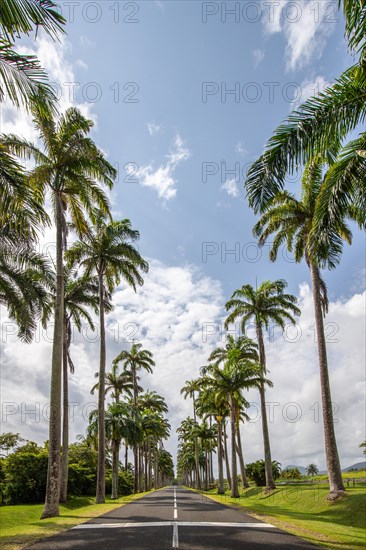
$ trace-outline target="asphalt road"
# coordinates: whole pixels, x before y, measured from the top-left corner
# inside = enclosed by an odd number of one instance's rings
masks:
[[[214,549],[227,550],[314,550],[318,547],[232,508],[205,498],[194,492],[178,487],[171,487],[153,493],[75,527],[58,535],[43,540],[33,545],[31,550],[143,550],[162,550],[174,548],[194,550],[210,550]]]

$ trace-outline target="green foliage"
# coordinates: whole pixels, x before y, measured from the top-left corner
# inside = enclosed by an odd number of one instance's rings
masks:
[[[45,490],[47,475],[48,453],[44,450],[40,448],[33,442],[29,442],[3,460],[4,474],[4,490],[3,499],[6,504],[30,504],[42,502],[45,496]]]
[[[246,465],[246,471],[248,478],[254,481],[257,486],[262,487],[266,486],[265,471],[265,463],[262,459],[257,461]],[[274,479],[279,479],[281,471],[280,468],[280,464],[276,461],[272,461],[272,471]]]
[[[318,467],[314,464],[312,463],[307,466],[307,475],[310,476],[314,476],[318,474],[319,472]]]
[[[45,497],[48,459],[48,450],[39,446],[34,442],[29,441],[17,449],[6,458],[0,459],[0,483],[1,501],[6,504],[31,504],[42,503]],[[97,452],[84,442],[71,444],[69,448],[69,466],[68,493],[72,496],[91,496],[95,494],[97,464]],[[133,473],[122,470],[119,474],[119,495],[123,496],[133,494]],[[112,476],[111,471],[107,469],[106,482],[106,491],[111,492]]]
[[[298,468],[294,467],[296,468],[290,468],[283,470],[281,474],[281,478],[287,480],[300,480],[302,479],[302,475]]]
[[[10,451],[8,450],[15,448],[21,441],[25,441],[21,438],[19,433],[13,433],[10,432],[6,433],[0,434],[0,449],[6,451]]]

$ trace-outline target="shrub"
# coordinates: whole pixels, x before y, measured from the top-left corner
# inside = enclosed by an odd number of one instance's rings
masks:
[[[266,486],[265,473],[265,463],[262,459],[257,461],[246,465],[246,471],[248,478],[254,481],[257,486]],[[278,479],[280,475],[280,464],[276,461],[272,461],[272,471],[274,479]]]
[[[39,503],[44,501],[47,475],[48,457],[47,452],[43,450],[32,452],[20,452],[21,448],[18,451],[9,455],[5,461],[4,467],[6,480],[4,487],[4,501],[8,504],[26,504]]]

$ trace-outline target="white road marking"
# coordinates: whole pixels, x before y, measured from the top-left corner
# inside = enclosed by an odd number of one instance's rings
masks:
[[[114,529],[121,528],[142,527],[165,527],[168,525],[173,525],[173,521],[144,521],[143,523],[137,522],[123,523],[83,523],[80,525],[76,525],[71,529]]]
[[[172,548],[177,548],[179,547],[178,530],[178,525],[175,521],[173,529],[173,533]]]
[[[218,522],[183,522],[164,521],[160,522],[135,522],[100,524],[86,523],[75,526],[71,529],[93,529],[124,528],[154,527],[163,526],[175,526],[184,527],[188,526],[199,527],[221,527],[250,528],[275,528],[274,525],[267,523],[256,523],[246,522],[240,523]]]
[[[177,500],[176,493],[176,489],[174,486],[174,507],[173,518],[176,519],[177,519],[178,515],[177,517]]]

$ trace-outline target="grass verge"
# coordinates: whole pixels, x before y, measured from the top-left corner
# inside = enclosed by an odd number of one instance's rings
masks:
[[[60,516],[55,518],[51,518],[39,520],[43,509],[43,504],[27,505],[20,505],[4,506],[0,507],[0,547],[4,550],[18,550],[35,541],[45,537],[50,536],[84,522],[92,518],[108,512],[122,505],[142,497],[150,493],[138,493],[140,494],[121,497],[117,500],[111,500],[107,498],[105,504],[95,504],[95,497],[79,497],[71,498],[67,504],[60,504]]]
[[[343,497],[330,503],[326,498],[330,488],[324,484],[310,484],[298,486],[289,485],[279,487],[269,494],[264,494],[262,488],[252,487],[245,490],[239,499],[233,499],[227,495],[217,495],[215,491],[201,493],[219,502],[237,507],[264,521],[268,522],[284,530],[297,535],[311,542],[332,550],[340,549],[355,550],[365,549],[366,540],[365,530],[366,524],[366,486],[358,486],[349,488]]]

